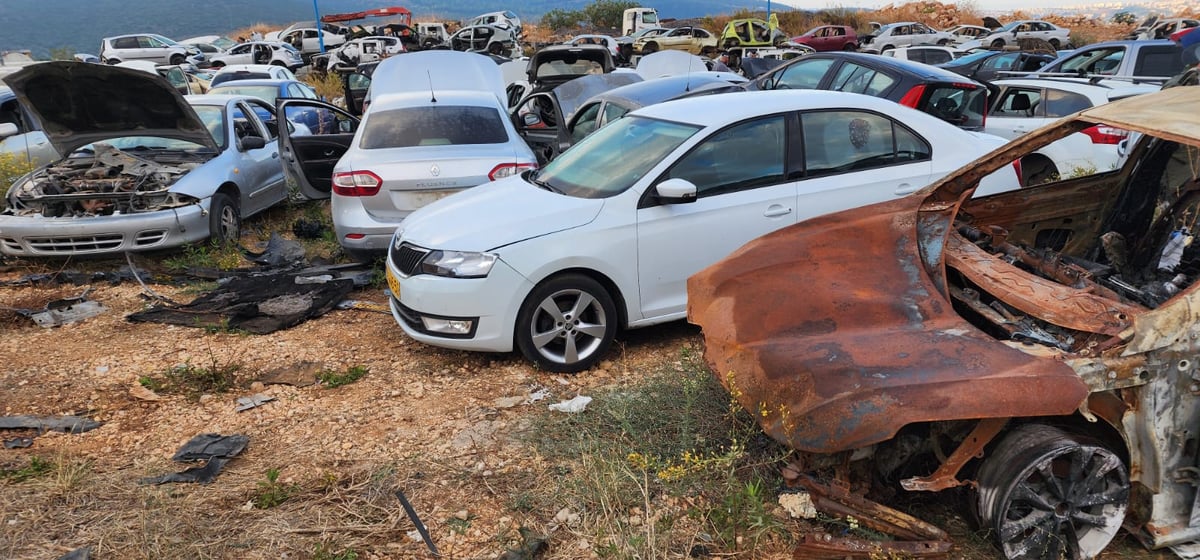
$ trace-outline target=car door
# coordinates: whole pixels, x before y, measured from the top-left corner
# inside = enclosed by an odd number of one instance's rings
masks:
[[[1044,94],[1041,88],[1022,86],[1007,86],[1001,91],[988,115],[984,132],[1012,140],[1038,128],[1052,119],[1045,117],[1040,103]]]
[[[252,57],[251,53],[253,45],[247,43],[238,45],[229,50],[227,55],[223,57],[225,64],[229,65],[238,64],[252,64]]]
[[[279,128],[279,146],[283,169],[288,178],[299,186],[301,193],[311,199],[328,198],[330,194],[333,168],[350,146],[360,121],[338,107],[318,100],[281,98],[276,101],[277,115],[282,119]],[[309,133],[302,135],[295,134],[299,127],[287,126],[282,121],[303,122]]]
[[[920,23],[911,25],[911,39],[910,44],[916,45],[936,42],[935,41],[935,34],[933,30],[926,26]]]
[[[796,222],[796,184],[788,176],[788,127],[795,119],[795,115],[779,114],[739,122],[716,132],[693,147],[656,180],[656,184],[669,179],[683,179],[696,185],[695,201],[686,203],[662,203],[654,195],[654,185],[644,193],[637,212],[638,273],[642,318],[683,313],[686,305],[686,278],[730,253],[750,240]]]
[[[557,100],[552,92],[538,92],[525,99],[513,113],[511,117],[517,132],[525,141],[536,155],[540,164],[545,164],[554,158],[566,147],[564,143],[565,135],[562,131],[566,126]]]
[[[241,195],[240,205],[243,215],[250,215],[261,211],[286,198],[286,183],[284,179],[283,170],[279,163],[280,155],[274,131],[268,129],[262,119],[273,119],[273,111],[264,104],[250,104],[239,100],[231,105],[232,129],[234,133],[234,145],[230,147],[239,153],[238,171]],[[258,137],[263,139],[265,145],[260,148],[248,148],[243,145],[243,140],[249,137]]]
[[[887,116],[860,110],[832,109],[805,112],[801,116],[801,127],[804,144],[804,177],[797,185],[798,220],[907,195],[928,185],[932,174],[932,152],[929,142],[912,130]]]

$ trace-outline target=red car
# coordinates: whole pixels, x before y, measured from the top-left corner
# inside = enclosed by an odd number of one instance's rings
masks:
[[[854,51],[858,49],[858,38],[854,29],[848,26],[826,25],[814,28],[800,36],[792,38],[791,42],[807,45],[818,51],[837,51],[841,50]]]

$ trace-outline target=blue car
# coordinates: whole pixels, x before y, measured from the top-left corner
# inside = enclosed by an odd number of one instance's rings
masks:
[[[208,94],[241,95],[257,97],[273,105],[278,98],[296,98],[320,100],[321,98],[311,86],[301,81],[295,80],[260,79],[230,81],[214,86],[207,92]],[[313,110],[292,112],[288,116],[293,125],[303,125],[310,133],[319,134],[323,131],[333,131],[338,124],[331,113]]]

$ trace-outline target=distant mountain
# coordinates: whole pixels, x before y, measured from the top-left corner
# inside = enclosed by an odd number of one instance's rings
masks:
[[[308,0],[95,0],[0,0],[0,50],[29,49],[38,58],[48,58],[51,49],[67,48],[72,52],[97,53],[102,37],[131,33],[152,32],[176,39],[183,39],[195,36],[226,33],[258,23],[283,25],[294,21],[314,19],[313,1]],[[393,5],[404,5],[420,18],[463,20],[487,12],[513,8],[522,18],[534,21],[551,8],[578,9],[589,4],[591,0],[524,0],[520,2],[492,0],[459,0],[452,2],[433,0],[398,1],[394,0],[317,0],[321,13],[353,12]],[[662,18],[687,18],[730,13],[742,8],[764,9],[766,0],[661,0],[645,4],[657,8]],[[776,2],[772,9],[791,9]]]

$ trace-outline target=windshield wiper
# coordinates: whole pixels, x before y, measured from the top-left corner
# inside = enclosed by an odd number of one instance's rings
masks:
[[[564,194],[562,190],[544,181],[538,179],[538,172],[531,172],[528,179],[536,185],[548,191],[558,194]]]

